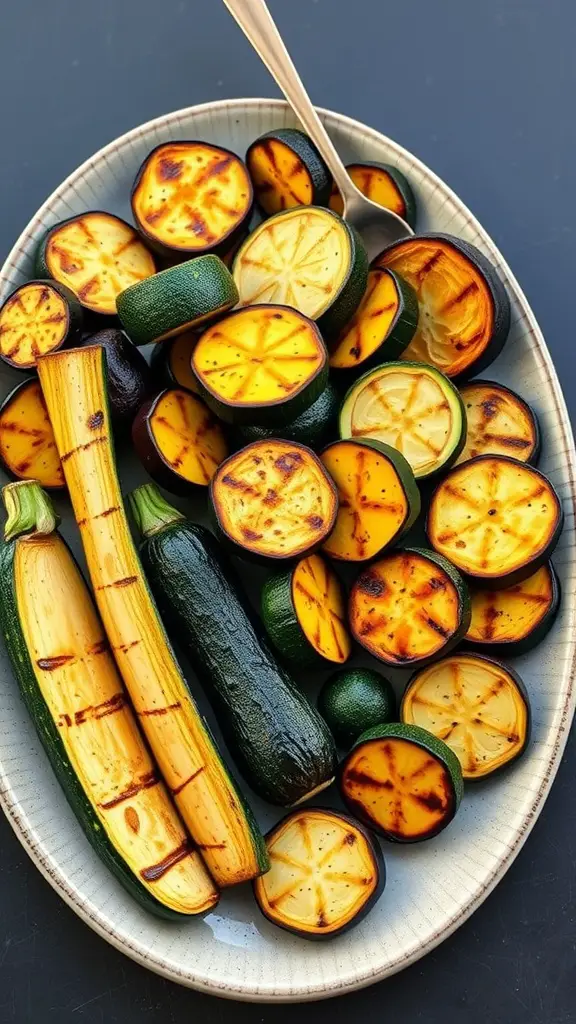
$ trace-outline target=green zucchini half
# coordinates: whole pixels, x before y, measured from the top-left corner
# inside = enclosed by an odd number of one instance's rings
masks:
[[[208,254],[169,268],[123,291],[117,298],[117,311],[124,328],[135,345],[144,345],[150,342],[160,342],[199,326],[230,309],[238,300],[237,291],[229,271],[217,256]]]
[[[479,373],[498,356],[506,340],[510,325],[510,305],[507,293],[494,267],[476,247],[454,236],[438,233],[429,233],[401,240],[385,250],[373,262],[373,266],[388,268],[398,273],[411,284],[417,295],[420,308],[419,328],[401,358],[429,363],[449,376],[460,380]]]
[[[391,683],[383,676],[371,668],[354,667],[337,671],[325,682],[319,694],[317,702],[318,710],[328,725],[338,745],[347,750],[367,728],[397,720],[396,697]]]
[[[265,582],[261,597],[261,616],[268,635],[274,646],[286,660],[300,667],[315,667],[327,662],[343,664],[351,655],[351,640],[346,621],[345,601],[340,581],[328,562],[316,553],[300,560],[288,570],[272,574]]]
[[[344,802],[353,815],[389,840],[408,843],[428,839],[439,834],[454,818],[463,794],[463,783],[460,762],[448,745],[425,729],[410,724],[391,723],[379,725],[363,733],[341,765],[339,776],[339,787]]]
[[[336,214],[317,205],[286,210],[262,222],[239,248],[233,264],[233,274],[242,306],[264,303],[291,306],[316,322],[326,339],[334,338],[353,315],[366,289],[368,270],[367,252],[355,230]]]
[[[0,308],[0,359],[19,370],[29,371],[34,369],[39,356],[58,349],[75,345],[81,338],[83,319],[82,308],[74,293],[69,287],[52,280],[34,280],[21,285],[9,295]]]
[[[411,185],[403,173],[391,165],[375,162],[349,163],[346,169],[352,181],[365,196],[384,208],[391,210],[405,220],[410,227],[414,228],[416,220],[416,201]],[[333,183],[329,203],[330,208],[342,216],[343,210],[343,201],[337,186]]]
[[[317,148],[309,137],[299,130],[287,128],[270,131],[256,139],[247,150],[246,162],[252,181],[256,198],[263,212],[268,216],[289,208],[302,205],[326,206],[328,202],[331,184],[331,175]]]
[[[361,440],[367,438],[382,442],[398,450],[410,464],[416,479],[423,479],[445,471],[454,463],[464,446],[466,435],[466,415],[460,395],[450,380],[438,370],[423,363],[393,362],[384,364],[366,373],[351,386],[344,399],[340,415],[340,437]]]
[[[501,589],[522,582],[548,561],[558,541],[563,525],[563,510],[561,502],[551,482],[535,468],[502,455],[483,455],[454,467],[434,491],[430,503],[426,528],[431,545],[474,581],[492,589]]]
[[[540,453],[541,439],[539,423],[535,412],[517,393],[501,384],[485,380],[474,379],[459,389],[466,411],[467,426],[466,443],[457,461],[460,463],[484,454],[496,454],[507,455],[533,465],[537,464]]]
[[[377,843],[360,823],[347,815],[325,808],[307,807],[293,812],[277,824],[265,837],[271,864],[270,870],[253,884],[254,893],[258,906],[266,918],[274,924],[306,939],[328,939],[354,926],[368,913],[383,891],[385,884],[385,867],[381,851]]]
[[[508,655],[515,656],[526,653],[544,640],[554,623],[560,607],[561,597],[560,583],[552,562],[548,562],[527,579],[510,587],[496,591],[478,588],[470,588],[472,616],[470,625],[464,639],[465,645],[490,654],[504,656]]]
[[[464,781],[476,781],[493,774],[519,758],[525,750],[530,736],[531,715],[528,694],[519,676],[510,668],[493,659],[470,653],[455,653],[439,662],[415,673],[408,684],[402,701],[401,712],[402,721],[423,728],[447,744],[460,760]]]
[[[352,319],[344,328],[332,349],[329,366],[340,373],[352,374],[356,371],[363,372],[383,362],[398,359],[412,339],[418,323],[418,302],[413,288],[396,274],[383,268],[374,268],[369,271],[367,288],[360,304]]]
[[[325,388],[312,405],[288,424],[268,427],[253,424],[238,427],[237,434],[244,444],[276,437],[304,444],[316,450],[329,440],[336,432],[337,419],[341,402],[341,396],[334,384],[329,381]]]
[[[471,617],[470,600],[466,584],[459,573],[447,559],[438,557],[436,552],[419,548],[408,548],[390,553],[363,571],[354,584],[350,595],[349,612],[350,627],[355,638],[368,652],[389,666],[406,667],[416,664],[423,665],[445,654],[463,639],[469,627]]]
[[[265,800],[282,806],[298,803],[331,783],[336,765],[333,741],[323,721],[285,670],[279,665],[258,630],[232,567],[209,531],[185,519],[180,512],[168,505],[154,485],[143,485],[130,495],[130,503],[137,526],[144,538],[141,555],[148,581],[170,628],[183,643],[213,705],[228,746],[248,784]]]

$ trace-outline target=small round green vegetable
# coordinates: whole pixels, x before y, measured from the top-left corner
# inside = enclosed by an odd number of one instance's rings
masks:
[[[392,685],[384,676],[370,668],[353,668],[335,672],[324,684],[318,697],[318,710],[326,722],[339,746],[348,750],[364,731],[377,725],[392,722],[396,717],[396,698]]]

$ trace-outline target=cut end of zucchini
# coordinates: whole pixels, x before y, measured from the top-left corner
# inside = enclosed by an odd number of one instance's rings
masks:
[[[369,270],[367,287],[363,298],[354,316],[341,333],[330,357],[330,366],[334,369],[341,370],[367,369],[371,363],[397,359],[412,339],[418,322],[418,307],[414,289],[395,274],[382,268]]]
[[[9,394],[0,408],[0,458],[10,474],[21,480],[37,479],[47,489],[60,489],[65,487],[65,479],[52,428],[40,385],[37,380],[26,380]]]
[[[254,882],[255,896],[260,909],[271,922],[304,938],[319,939],[332,937],[357,923],[370,909],[383,891],[385,880],[384,862],[377,845],[364,828],[350,817],[322,808],[308,808],[291,813],[267,835],[267,846],[271,864],[270,870]]]
[[[455,388],[445,376],[432,367],[419,363],[387,363],[365,374],[350,388],[343,402],[340,417],[340,433],[343,438],[371,438],[391,446],[401,453],[411,466],[415,477],[421,479],[448,468],[459,454],[465,439],[465,414],[461,400]]]
[[[508,455],[531,465],[537,462],[540,446],[540,434],[538,422],[534,413],[523,399],[513,391],[502,385],[490,381],[474,380],[462,387],[460,392],[466,411],[467,429],[466,442],[457,462],[461,463],[477,456],[488,454]]]
[[[336,559],[348,561],[364,561],[374,557],[397,540],[410,528],[420,512],[420,495],[410,466],[397,451],[378,442],[346,440],[334,442],[321,454],[322,462],[335,483],[338,491],[339,505],[335,528],[323,546],[325,553]]]
[[[114,215],[102,212],[88,212],[53,227],[41,244],[38,260],[40,268],[45,268],[49,276],[70,288],[84,307],[100,314],[115,315],[117,296],[128,287],[153,275],[156,271],[154,260],[133,227]]]
[[[163,392],[145,405],[138,415],[133,426],[133,438],[135,447],[144,465],[155,479],[168,490],[189,490],[189,485],[207,487],[217,468],[228,454],[227,447],[220,424],[199,398],[181,389],[171,389]]]
[[[515,460],[500,456],[487,455],[476,458],[454,468],[436,489],[431,500],[427,524],[428,537],[433,547],[470,576],[490,582],[490,586],[500,588],[519,582],[531,575],[550,557],[562,529],[563,515],[560,501],[550,481],[535,469]]]
[[[245,164],[233,152],[202,142],[170,142],[159,146],[150,153],[138,173],[132,192],[132,208],[135,220],[143,234],[157,247],[199,254],[216,249],[241,227],[249,215],[252,205],[252,186]]]
[[[350,811],[389,840],[412,842],[428,839],[442,831],[454,817],[462,796],[462,775],[458,759],[447,745],[424,729],[411,725],[392,723],[375,727],[362,735],[342,765],[340,779],[341,794]]]
[[[35,367],[38,357],[72,343],[80,337],[82,314],[79,304],[71,291],[50,281],[32,281],[22,286],[12,293],[0,309],[0,356],[4,361],[18,369],[26,370]]]
[[[429,660],[453,646],[464,636],[470,621],[470,605],[466,586],[456,570],[444,559],[439,560],[434,552],[417,549],[409,549],[388,555],[365,570],[355,582],[350,596],[349,617],[353,635],[366,650],[388,665],[402,667]]]
[[[499,354],[509,329],[510,311],[507,295],[493,267],[475,247],[452,236],[431,234],[413,237],[399,242],[385,251],[374,261],[374,265],[391,269],[399,274],[412,285],[417,295],[420,309],[419,324],[415,336],[400,358],[430,363],[451,378],[477,372]]]
[[[560,604],[560,591],[559,582],[551,561],[523,582],[499,591],[479,589],[471,589],[472,619],[464,639],[468,644],[491,650],[513,654],[524,653],[543,640],[554,622]]]
[[[416,206],[413,191],[407,179],[400,171],[388,165],[375,163],[355,163],[347,165],[346,169],[352,181],[363,195],[384,208],[391,210],[413,227],[416,219]],[[337,186],[333,182],[329,203],[330,208],[342,216],[343,210],[343,201]]]
[[[337,496],[334,486],[316,455],[303,445],[277,440],[254,442],[231,457],[220,466],[211,483],[211,498],[218,524],[224,535],[242,551],[273,559],[292,558],[311,551],[321,545],[334,526],[337,510]]]
[[[295,129],[280,129],[268,133],[255,141],[248,149],[246,160],[258,202],[263,211],[268,215],[301,205],[324,205],[328,196],[330,187],[330,174],[316,147],[304,133]]]
[[[309,406],[324,388],[327,372],[327,353],[320,333],[314,322],[291,308],[273,305],[256,305],[231,314],[203,332],[192,356],[192,367],[208,402],[222,419],[233,423],[240,418],[252,423],[281,415],[288,422]]]
[[[526,691],[518,676],[510,669],[490,659],[475,654],[455,654],[417,673],[409,683],[402,702],[402,720],[425,729],[445,742],[457,756],[461,764],[464,780],[476,780],[492,774],[519,757],[526,748],[530,729],[530,712]]]
[[[300,561],[292,572],[291,589],[292,603],[296,620],[308,644],[324,659],[330,662],[342,664],[349,658],[351,651],[351,641],[346,622],[346,612],[341,584],[336,575],[325,560],[320,555],[312,555]]]

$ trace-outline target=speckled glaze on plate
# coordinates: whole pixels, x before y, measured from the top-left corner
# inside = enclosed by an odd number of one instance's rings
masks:
[[[468,790],[454,824],[436,839],[412,848],[384,846],[389,883],[378,905],[358,927],[327,943],[310,943],[275,928],[261,917],[247,885],[225,893],[216,911],[203,919],[174,924],[162,923],[139,909],[99,861],[85,839],[56,782],[19,698],[4,651],[0,655],[0,797],[5,813],[34,863],[75,912],[105,939],[143,965],[175,981],[218,996],[257,1001],[284,1001],[326,998],[368,985],[408,966],[451,934],[478,906],[500,880],[524,842],[542,808],[559,763],[574,710],[575,604],[574,484],[576,472],[574,442],[559,383],[541,333],[526,300],[494,244],[457,196],[421,162],[386,137],[354,120],[325,110],[319,112],[345,161],[379,160],[396,165],[411,180],[419,206],[418,230],[448,231],[478,245],[493,262],[509,290],[513,308],[511,333],[503,353],[490,368],[490,377],[514,388],[536,409],[543,427],[543,455],[540,466],[552,479],[565,505],[566,525],[554,559],[564,590],[563,608],[554,628],[542,646],[513,662],[529,688],[533,711],[533,738],[525,757],[505,774]],[[163,116],[120,137],[83,164],[49,198],[19,237],[0,274],[0,299],[32,274],[32,256],[37,240],[54,222],[89,209],[104,209],[129,219],[129,188],[142,159],[155,146],[167,140],[197,138],[228,147],[243,156],[249,143],[264,131],[295,124],[293,115],[282,101],[251,99],[209,103]],[[118,459],[124,491],[145,479],[126,445]],[[78,552],[78,539],[65,497],[57,499],[64,533]],[[280,815],[253,799],[262,826],[268,828]],[[20,378],[3,365],[0,372],[2,395]],[[399,693],[407,674],[394,674]],[[306,684],[316,689],[322,677],[317,675]]]

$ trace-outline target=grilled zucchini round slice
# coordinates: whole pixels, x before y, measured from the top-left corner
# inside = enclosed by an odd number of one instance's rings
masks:
[[[243,230],[252,209],[253,197],[251,181],[246,167],[239,157],[228,150],[204,142],[175,141],[159,145],[148,156],[139,170],[132,189],[131,202],[135,222],[151,246],[162,254],[173,255],[175,250],[182,254],[199,255],[210,252],[224,254]]]
[[[518,675],[511,669],[494,660],[475,654],[458,653],[416,673],[409,682],[401,706],[401,721],[423,728],[445,742],[459,759],[464,779],[470,781],[485,778],[518,758],[525,750],[530,735],[530,707],[526,690]]]
[[[39,381],[35,378],[22,381],[4,400],[0,409],[0,458],[7,472],[17,480],[37,480],[45,489],[60,489],[66,487],[63,471],[54,436]]]
[[[296,129],[276,129],[263,135],[252,143],[246,154],[246,161],[258,203],[266,215],[274,214],[286,209],[302,205],[326,206],[330,195],[331,175],[317,148],[307,135]]]
[[[345,221],[327,209],[309,206],[295,208],[275,215],[259,225],[238,250],[233,266],[233,274],[242,306],[258,303],[275,303],[293,307],[317,323],[326,337],[333,337],[353,315],[366,289],[368,269],[366,252],[358,235]]]
[[[401,217],[413,228],[416,221],[416,203],[413,191],[406,177],[398,170],[390,165],[378,163],[353,163],[346,166],[350,178],[363,195],[379,205],[391,210]],[[343,202],[337,186],[333,183],[329,201],[329,207],[342,216],[343,210]]]
[[[70,288],[82,306],[96,313],[104,315],[116,315],[116,299],[125,289],[154,275],[156,270],[154,259],[133,227],[112,214],[96,211],[75,216],[52,227],[40,242],[36,257],[36,272],[40,278],[49,277]]]
[[[292,442],[272,439],[252,443],[231,456],[220,466],[211,483],[210,496],[218,532],[239,554],[266,561],[288,559],[311,553],[321,545],[334,527],[338,505],[336,489],[317,456],[308,447]]]
[[[398,273],[411,284],[417,294],[420,310],[419,326],[414,337],[401,358],[429,363],[453,379],[478,373],[494,360],[504,345],[510,327],[510,305],[506,291],[493,266],[476,247],[453,236],[431,233],[405,239],[388,248],[374,260],[373,266],[385,267]]]
[[[322,337],[315,323],[294,309],[283,306],[260,304],[232,313],[207,329],[202,335],[192,355],[192,367],[207,405],[225,422],[255,424],[289,423],[312,404],[325,389],[328,378],[328,356]]]
[[[271,865],[270,870],[254,882],[254,893],[259,908],[269,921],[303,938],[314,939],[330,938],[358,923],[368,912],[382,893],[385,885],[385,866],[379,846],[360,823],[344,814],[322,808],[307,807],[291,813],[277,824],[265,838]]]
[[[436,836],[451,822],[459,806],[463,793],[462,773],[458,758],[447,744],[429,732],[414,725],[391,723],[376,726],[362,734],[342,764],[339,779],[340,793],[349,810],[363,822],[389,840],[401,842],[417,842]]]
[[[335,527],[322,549],[333,558],[348,561],[364,561],[374,558],[402,537],[416,521],[420,512],[420,494],[409,464],[399,452],[387,445],[368,439],[335,441],[325,449],[321,456],[322,462],[335,483],[338,491],[339,509]]]
[[[244,443],[275,437],[279,437],[305,444],[314,449],[318,448],[336,433],[336,424],[341,402],[341,396],[336,387],[329,381],[323,392],[317,398],[313,404],[289,424],[267,427],[252,424],[238,427],[238,436],[243,439]]]
[[[384,269],[376,268],[369,271],[367,288],[360,304],[350,323],[346,325],[336,342],[330,357],[330,365],[334,370],[352,372],[357,370],[364,371],[385,361],[398,359],[412,339],[418,323],[418,303],[413,288],[396,274]]]
[[[345,603],[341,583],[330,565],[318,553],[297,561],[293,568],[272,575],[264,583],[261,600],[262,620],[270,639],[280,654],[289,661],[301,667],[315,667],[326,661],[339,664],[346,662],[351,652],[351,641],[347,626]]]
[[[359,667],[337,671],[325,682],[318,697],[317,706],[339,746],[348,749],[363,732],[372,727],[395,720],[397,715],[395,694],[390,682],[379,673],[369,668]]]
[[[473,380],[459,389],[466,411],[467,427],[466,442],[457,462],[461,463],[477,456],[487,454],[507,455],[530,464],[536,464],[540,453],[540,430],[536,414],[518,394],[501,384],[484,380]]]
[[[152,353],[150,364],[156,385],[167,388],[182,388],[199,395],[199,386],[191,367],[192,354],[199,337],[199,332],[192,330],[188,330],[163,343],[156,345]]]
[[[535,468],[504,456],[484,455],[453,468],[432,494],[426,528],[431,545],[470,577],[494,589],[505,588],[526,579],[548,560],[558,541],[563,525],[563,509],[559,498],[550,481]]]
[[[211,412],[199,398],[181,389],[168,389],[144,403],[137,415],[132,426],[132,436],[135,449],[143,465],[156,482],[170,492],[177,494],[188,494],[198,487],[207,487],[218,466],[229,454],[221,426]]]
[[[387,444],[399,451],[409,463],[417,480],[429,477],[450,467],[458,456],[465,442],[466,424],[464,407],[455,386],[438,370],[422,363],[395,363],[384,364],[365,374],[351,386],[344,399],[340,415],[340,434],[342,438],[363,439],[370,438]]]
[[[417,548],[411,548],[389,554],[362,572],[352,588],[349,606],[349,620],[354,637],[371,654],[387,665],[401,667],[425,663],[446,653],[463,638],[470,624],[470,600],[466,585],[459,573],[445,558],[439,558],[435,552]]]
[[[560,605],[560,583],[552,563],[548,562],[523,582],[499,591],[471,588],[470,592],[472,612],[471,622],[464,639],[467,646],[472,646],[489,654],[514,656],[526,653],[545,638],[555,621]]]
[[[82,308],[71,289],[55,281],[45,280],[35,280],[20,286],[9,296],[0,309],[0,356],[2,360],[17,369],[30,371],[35,368],[38,357],[58,349],[75,345],[81,338],[83,319]]]

